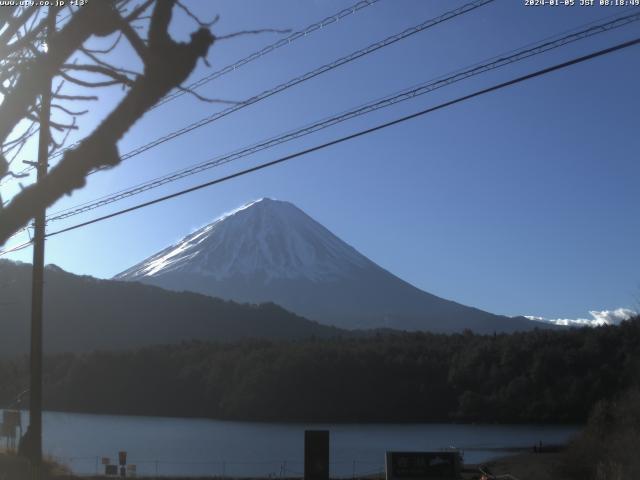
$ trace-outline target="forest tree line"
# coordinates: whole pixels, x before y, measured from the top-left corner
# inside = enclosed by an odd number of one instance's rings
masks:
[[[77,412],[172,416],[271,421],[358,421],[563,422],[585,422],[595,403],[611,398],[640,384],[640,316],[619,325],[554,331],[542,329],[524,333],[490,335],[410,333],[381,333],[365,338],[312,339],[296,341],[246,341],[230,344],[193,342],[133,350],[56,355],[45,358],[45,409]],[[9,406],[28,383],[27,358],[0,361],[0,406]]]

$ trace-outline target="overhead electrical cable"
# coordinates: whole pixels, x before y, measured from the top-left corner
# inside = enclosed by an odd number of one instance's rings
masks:
[[[496,0],[476,0],[462,6],[430,19],[396,34],[362,48],[340,58],[260,93],[244,101],[217,112],[138,147],[124,154],[119,158],[124,161],[171,140],[216,121],[229,115],[311,79],[393,44],[410,37],[425,30],[474,10]],[[55,158],[64,154],[71,146],[66,149],[60,150],[49,158]],[[90,175],[101,170],[94,170]]]
[[[47,234],[46,236],[50,237],[74,230],[162,202],[214,185],[283,163],[326,148],[405,122],[471,99],[492,92],[535,78],[624,49],[640,44],[640,37],[603,49],[521,76],[511,80],[494,85],[420,111],[357,132],[259,165],[167,195],[115,212],[64,228]],[[0,256],[25,248],[32,242],[27,242],[21,245],[0,252]]]
[[[29,239],[29,241],[23,243],[16,246],[1,250],[0,251],[0,256],[3,256],[26,248],[32,245],[33,241]]]
[[[167,195],[115,212],[61,229],[47,234],[47,237],[51,237],[96,223],[181,196],[202,189],[292,160],[329,147],[373,133],[377,131],[415,119],[431,113],[498,90],[536,78],[581,63],[640,44],[640,37],[560,63],[474,92],[420,111],[333,140],[313,147],[308,148],[250,168]]]
[[[165,96],[152,108],[155,108],[179,97],[187,93],[185,90],[194,90],[226,74],[233,72],[239,68],[280,48],[289,45],[297,40],[306,37],[311,33],[322,29],[360,10],[376,3],[381,0],[364,0],[357,3],[291,34],[286,37],[268,45],[257,51],[235,62],[205,76],[194,82],[186,86],[184,90],[179,90]]]
[[[47,221],[52,222],[68,218],[121,200],[221,165],[329,127],[353,118],[408,100],[470,77],[511,64],[588,37],[640,20],[640,11],[634,14],[625,16],[606,23],[597,25],[559,38],[554,38],[511,51],[509,55],[504,54],[490,59],[484,63],[477,63],[471,66],[400,92],[368,103],[334,116],[330,117],[222,156],[218,156],[208,160],[117,192],[55,212],[48,217]]]
[[[235,71],[243,66],[268,54],[282,47],[287,46],[302,38],[306,37],[313,32],[321,30],[363,9],[379,2],[381,0],[362,0],[319,21],[313,23],[302,29],[296,31],[287,36],[256,51],[216,71],[211,73],[184,87],[184,90],[179,90],[169,94],[158,101],[151,109],[156,108],[187,93],[188,90],[194,90],[222,76]],[[63,154],[67,150],[77,147],[79,142],[58,151],[51,158],[57,157]],[[16,174],[20,176],[28,173],[35,168],[27,167]],[[59,22],[71,16],[68,15],[57,21]],[[5,181],[14,180],[10,178]]]

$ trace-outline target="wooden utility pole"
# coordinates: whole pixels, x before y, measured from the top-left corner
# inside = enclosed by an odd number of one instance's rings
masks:
[[[34,218],[34,234],[32,288],[31,335],[30,367],[31,371],[30,382],[30,406],[29,429],[26,445],[34,468],[35,478],[39,478],[41,470],[42,456],[42,377],[43,355],[43,303],[46,209],[41,209]],[[43,80],[40,101],[39,124],[40,123],[37,167],[37,179],[38,183],[47,174],[48,164],[48,153],[50,142],[50,123],[52,72]],[[50,5],[48,12],[46,44],[48,48],[55,30],[57,8]]]

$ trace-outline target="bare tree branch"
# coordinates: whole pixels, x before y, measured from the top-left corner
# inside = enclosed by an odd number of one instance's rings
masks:
[[[6,22],[8,26],[0,35],[0,45],[7,45],[13,36],[16,35],[19,30],[37,10],[38,6],[32,5],[22,11],[23,12],[16,17],[10,17]]]
[[[51,42],[47,55],[38,57],[24,67],[16,85],[10,95],[6,96],[0,107],[0,141],[4,141],[21,118],[25,117],[28,109],[34,102],[35,98],[42,89],[44,79],[55,74],[66,59],[92,34],[101,35],[106,34],[109,28],[115,29],[115,26],[106,28],[110,25],[115,25],[115,21],[109,21],[109,17],[115,15],[120,18],[112,7],[112,1],[102,1],[100,2],[90,2],[73,17],[64,29],[56,33]]]
[[[59,74],[67,81],[83,86],[93,88],[98,87],[109,86],[117,84],[123,84],[127,86],[132,86],[133,80],[128,77],[110,69],[101,66],[91,65],[64,64]],[[112,80],[109,81],[95,82],[77,79],[66,72],[69,70],[81,71],[100,74],[111,78]]]
[[[209,22],[203,21],[197,16],[187,7],[181,2],[178,0],[175,4],[180,8],[192,19],[201,27],[209,28],[216,24],[219,20],[221,16],[217,15]]]
[[[46,25],[46,19],[42,19],[39,24],[35,27],[31,29],[23,36],[13,43],[8,45],[4,48],[2,53],[7,56],[13,53],[23,49],[32,47],[35,40],[40,36],[44,29]]]
[[[177,88],[182,91],[192,95],[199,100],[208,103],[215,103],[233,105],[237,105],[243,102],[228,100],[220,99],[216,99],[210,98],[203,96],[192,89],[187,87],[179,86]]]
[[[74,95],[55,94],[51,97],[53,98],[63,100],[67,100],[74,101],[72,100],[93,101],[98,101],[98,96]]]
[[[86,47],[81,47],[82,49],[90,52],[94,54],[106,54],[110,53],[116,48],[122,37],[123,36],[122,31],[120,31],[117,36],[113,43],[109,46],[103,49],[90,49]]]
[[[67,140],[70,134],[73,129],[68,129],[65,133],[61,141],[59,142],[56,141],[53,135],[50,136],[50,140],[52,144],[52,148],[49,154],[50,154],[63,147]],[[74,126],[75,126],[76,122],[76,116],[75,118],[74,116],[72,121]]]
[[[18,8],[17,5],[7,5],[3,7],[5,8],[0,9],[0,29],[5,27],[5,26],[10,20],[12,18],[15,11]]]
[[[142,14],[153,4],[154,0],[146,0],[146,1],[133,10],[130,14],[124,17],[124,21],[128,23],[139,19]]]
[[[113,71],[120,73],[124,75],[132,75],[137,77],[140,73],[127,69],[126,69],[112,65],[100,59],[97,54],[95,54],[91,51],[83,47],[78,50],[81,52],[98,65],[100,65]]]
[[[97,128],[74,149],[66,151],[61,160],[40,182],[26,188],[14,197],[0,214],[0,244],[4,244],[11,234],[27,224],[32,217],[34,212],[47,207],[63,196],[85,185],[87,174],[93,170],[116,165],[121,161],[116,144],[144,113],[171,90],[185,81],[194,68],[198,59],[205,57],[215,38],[208,29],[202,28],[192,34],[190,42],[180,43],[173,41],[167,32],[175,0],[162,0],[155,4],[149,28],[149,44],[143,74],[134,81],[133,85],[125,97]]]
[[[225,35],[220,36],[216,36],[216,41],[225,40],[240,36],[249,35],[253,35],[267,33],[276,33],[283,34],[290,33],[292,29],[258,29],[254,30],[246,30],[240,31]]]
[[[146,63],[147,53],[147,46],[143,40],[139,36],[131,26],[129,23],[123,21],[120,26],[121,31],[127,39],[138,55],[142,60],[142,61]]]
[[[89,110],[76,111],[72,111],[58,104],[52,104],[51,107],[53,109],[58,109],[71,116],[79,116],[87,114]]]

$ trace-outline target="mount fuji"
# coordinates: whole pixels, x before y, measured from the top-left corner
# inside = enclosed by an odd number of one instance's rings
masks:
[[[321,323],[348,329],[386,328],[451,333],[468,329],[480,333],[507,332],[532,329],[543,324],[520,317],[512,318],[496,315],[429,294],[402,280],[365,257],[291,203],[263,198],[223,216],[172,245],[115,276],[115,280],[136,281],[178,291],[186,290],[234,301],[253,303],[274,302],[293,312]]]

